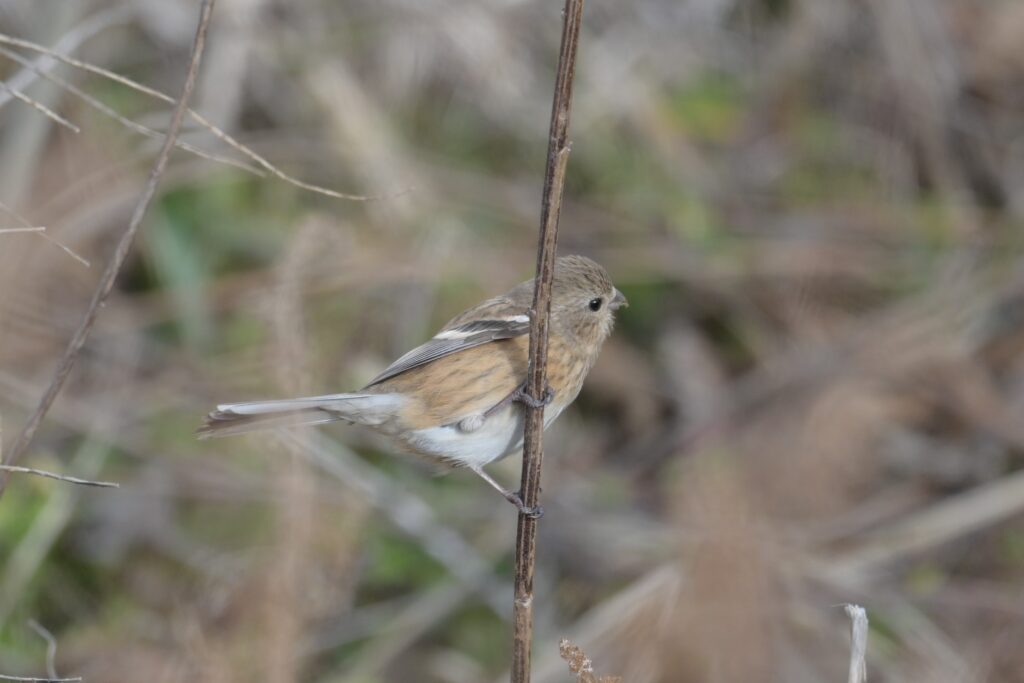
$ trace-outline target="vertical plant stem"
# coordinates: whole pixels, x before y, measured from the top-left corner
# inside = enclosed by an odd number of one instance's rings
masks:
[[[576,57],[584,0],[566,0],[563,12],[563,26],[550,126],[545,180],[543,189],[537,263],[537,272],[531,319],[528,372],[526,392],[539,401],[545,394],[551,292],[557,243],[557,230],[566,168],[570,150],[568,135]],[[513,657],[511,669],[511,683],[529,683],[533,622],[533,586],[538,519],[521,513],[518,520],[513,615]],[[524,446],[520,494],[525,505],[532,508],[539,505],[543,453],[542,440],[545,409],[527,407],[524,431]]]
[[[27,449],[44,417],[59,393],[90,333],[100,311],[111,291],[151,203],[176,141],[185,114],[188,110],[187,104],[196,80],[215,0],[203,0],[185,82],[173,112],[164,142],[133,212],[128,225],[117,244],[112,258],[103,274],[80,324],[65,350],[46,391],[2,464],[15,466]],[[10,474],[9,470],[0,471],[0,496],[2,496]]]

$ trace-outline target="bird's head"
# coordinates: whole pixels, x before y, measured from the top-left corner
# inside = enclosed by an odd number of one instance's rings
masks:
[[[606,270],[602,266],[590,259],[579,255],[562,256],[556,259],[552,293],[552,325],[557,326],[565,333],[569,333],[582,344],[600,346],[611,332],[614,324],[614,314],[617,309],[628,305],[626,298],[613,285]]]

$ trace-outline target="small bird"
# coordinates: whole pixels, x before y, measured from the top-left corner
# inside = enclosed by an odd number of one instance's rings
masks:
[[[519,494],[506,489],[483,470],[486,465],[522,449],[525,406],[539,403],[524,391],[527,376],[530,309],[533,300],[534,280],[529,280],[454,317],[430,340],[399,358],[358,392],[299,398],[218,405],[198,431],[200,438],[226,436],[270,428],[320,424],[338,420],[367,426],[389,437],[401,449],[447,467],[467,467],[485,480],[523,513],[537,515],[541,512],[525,506]],[[613,327],[615,310],[628,304],[601,265],[581,255],[556,258],[551,299],[547,376],[544,419],[546,429],[577,396]]]

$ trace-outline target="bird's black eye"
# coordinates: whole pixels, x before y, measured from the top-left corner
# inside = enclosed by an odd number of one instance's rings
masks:
[[[600,310],[603,304],[603,299],[599,297],[592,299],[589,303],[589,307],[592,311],[596,311]]]

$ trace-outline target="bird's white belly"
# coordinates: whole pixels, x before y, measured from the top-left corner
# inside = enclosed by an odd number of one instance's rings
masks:
[[[424,455],[448,461],[452,464],[474,467],[480,467],[522,449],[524,411],[518,404],[511,404],[488,416],[480,427],[472,431],[466,431],[456,423],[448,425],[415,430],[403,436],[406,444],[414,450]],[[555,419],[564,407],[555,402],[545,409],[545,428]]]

